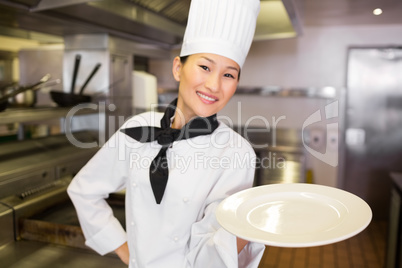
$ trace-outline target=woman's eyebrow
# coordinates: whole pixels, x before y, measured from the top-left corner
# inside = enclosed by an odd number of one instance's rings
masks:
[[[211,63],[216,65],[216,62],[212,59],[205,56],[200,57],[202,58],[210,62],[211,62]],[[233,66],[229,66],[231,65],[227,66],[228,69],[232,69],[238,72],[239,72],[239,69]]]
[[[228,69],[231,69],[236,71],[239,72],[239,69],[235,67],[231,66],[227,66]]]
[[[203,58],[210,62],[214,64],[216,64],[216,62],[210,58],[209,58],[205,56],[200,57]]]

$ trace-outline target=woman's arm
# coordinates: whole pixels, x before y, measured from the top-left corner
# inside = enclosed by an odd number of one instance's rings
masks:
[[[116,135],[114,135],[93,157],[78,173],[71,182],[67,190],[71,200],[75,207],[86,241],[86,245],[102,255],[109,253],[127,241],[126,232],[118,220],[114,217],[112,209],[105,200],[111,192],[116,192],[122,190],[125,186],[127,175],[127,170],[125,161],[119,161],[118,154],[118,150],[116,147]]]
[[[115,250],[115,252],[123,262],[127,265],[129,264],[129,251],[127,242],[125,243]]]

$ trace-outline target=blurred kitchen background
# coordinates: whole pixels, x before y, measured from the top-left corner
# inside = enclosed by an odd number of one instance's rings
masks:
[[[402,3],[397,0],[262,0],[254,42],[242,71],[239,88],[230,102],[219,115],[221,119],[248,139],[265,165],[257,169],[254,185],[294,182],[316,183],[345,189],[363,198],[372,207],[375,220],[387,222],[387,253],[382,262],[388,266],[401,265],[400,210],[400,190],[397,186],[402,164]],[[177,94],[177,85],[171,74],[172,59],[178,55],[186,23],[190,0],[0,0],[0,99],[0,192],[0,224],[7,233],[0,232],[0,246],[13,244],[13,248],[33,252],[32,246],[13,242],[22,240],[59,241],[56,235],[45,237],[32,226],[44,221],[41,213],[66,202],[65,187],[74,175],[122,123],[131,116],[169,103]],[[52,97],[52,91],[90,96],[92,105],[83,103],[76,109],[57,103]],[[69,236],[65,243],[71,247],[83,242]],[[110,201],[118,207],[121,196]],[[58,224],[52,230],[65,228]],[[94,72],[97,63],[101,67]],[[48,254],[59,254],[50,250]]]

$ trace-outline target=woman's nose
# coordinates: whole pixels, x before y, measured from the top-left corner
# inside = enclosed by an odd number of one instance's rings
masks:
[[[205,85],[210,91],[215,92],[219,89],[220,79],[220,77],[216,74],[210,74],[207,79]]]

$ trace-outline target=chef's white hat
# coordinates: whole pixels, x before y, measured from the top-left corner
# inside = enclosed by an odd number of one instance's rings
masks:
[[[190,8],[187,26],[185,33],[180,56],[186,56],[198,53],[211,53],[220,55],[232,59],[242,67],[252,42],[255,30],[257,18],[260,6],[260,0],[192,0]]]

